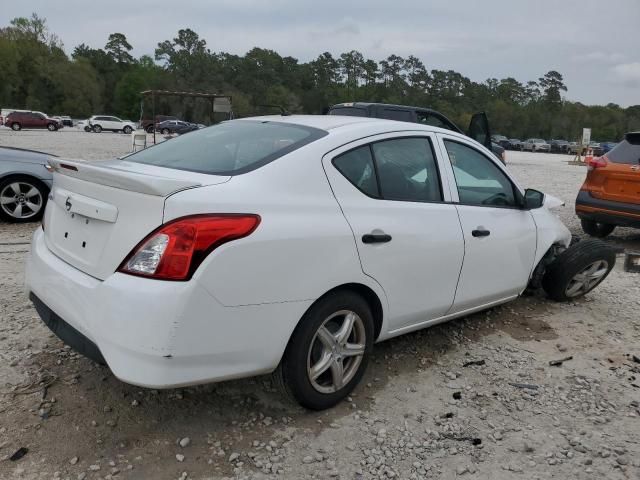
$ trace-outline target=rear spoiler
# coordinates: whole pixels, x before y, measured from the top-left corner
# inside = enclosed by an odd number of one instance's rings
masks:
[[[81,160],[75,160],[55,158],[49,158],[48,163],[55,173],[102,185],[145,194],[164,197],[180,190],[201,186],[201,182],[170,178],[117,169],[111,167],[98,165]]]

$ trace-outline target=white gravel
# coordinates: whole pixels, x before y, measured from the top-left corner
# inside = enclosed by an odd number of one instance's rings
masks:
[[[29,237],[35,225],[0,225],[0,479],[143,479],[267,478],[308,479],[342,478],[464,479],[640,479],[640,366],[632,355],[640,356],[640,276],[623,272],[620,261],[608,279],[586,298],[572,304],[556,304],[540,296],[524,297],[508,305],[376,345],[367,376],[346,402],[327,412],[311,413],[285,402],[266,377],[167,391],[144,390],[118,382],[111,373],[67,349],[43,326],[22,291],[23,266]],[[525,184],[564,199],[568,205],[557,212],[576,235],[581,234],[572,203],[584,175],[584,167],[566,165],[567,156],[508,152],[509,169]],[[109,133],[10,131],[0,128],[0,144],[38,149],[64,156],[96,159],[122,155],[130,149],[129,136]],[[640,231],[619,228],[609,240],[624,248],[640,250]],[[22,446],[29,450],[18,462],[7,459]],[[559,367],[550,367],[548,361],[573,356]]]

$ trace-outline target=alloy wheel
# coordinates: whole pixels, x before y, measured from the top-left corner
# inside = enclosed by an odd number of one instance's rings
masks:
[[[599,260],[592,263],[575,275],[569,282],[566,288],[565,293],[567,297],[574,297],[586,293],[592,289],[605,277],[608,272],[608,262],[604,260]]]
[[[28,219],[38,214],[42,208],[43,204],[43,196],[39,189],[30,183],[20,181],[16,181],[5,186],[0,193],[0,206],[5,213],[16,219]]]
[[[309,380],[314,389],[321,393],[333,393],[339,390],[349,383],[356,374],[361,363],[366,349],[366,333],[363,321],[356,313],[350,310],[340,310],[327,317],[317,331],[310,345],[307,361],[307,372]]]

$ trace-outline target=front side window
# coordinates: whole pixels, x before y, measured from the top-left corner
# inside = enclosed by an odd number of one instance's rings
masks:
[[[389,200],[429,202],[442,201],[442,194],[437,167],[430,140],[426,138],[402,138],[372,143],[372,149],[376,166],[382,198]]]
[[[445,140],[444,142],[450,161],[452,165],[457,186],[460,204],[494,207],[513,207],[517,206],[513,185],[506,175],[491,160],[475,149],[455,141]]]
[[[216,175],[238,175],[258,168],[301,147],[327,135],[327,131],[295,124],[265,121],[233,120],[195,131],[187,135],[178,137],[132,154],[126,157],[129,161],[176,169]]]

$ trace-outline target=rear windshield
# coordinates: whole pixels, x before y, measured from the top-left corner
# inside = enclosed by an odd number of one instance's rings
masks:
[[[328,134],[323,130],[299,125],[267,121],[255,121],[237,120],[223,123],[182,135],[126,157],[130,161],[157,166],[217,175],[238,175],[258,168]]]
[[[632,139],[633,143],[630,143],[626,138],[606,154],[608,160],[615,163],[632,164],[636,165],[640,164],[640,141],[637,142]]]

